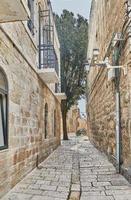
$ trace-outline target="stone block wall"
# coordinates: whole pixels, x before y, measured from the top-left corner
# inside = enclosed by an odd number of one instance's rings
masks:
[[[112,58],[111,60],[113,48],[108,48],[111,40],[114,33],[123,32],[124,34],[124,44],[121,55],[119,61],[119,65],[125,66],[125,70],[121,69],[120,80],[120,96],[121,132],[121,164],[123,168],[127,168],[131,166],[131,141],[130,137],[131,133],[131,75],[130,48],[130,41],[131,41],[129,33],[130,16],[129,16],[125,6],[125,1],[121,0],[101,1],[95,0],[97,1],[92,1],[92,6],[90,18],[89,38],[88,53],[88,58],[92,58],[93,48],[99,48],[100,52],[99,56],[98,61],[103,61],[108,51],[108,56],[112,65]],[[112,80],[108,81],[108,69],[102,68],[96,66],[91,68],[88,77],[88,101],[87,105],[88,125],[88,133],[91,140],[98,148],[113,158],[116,156],[116,97],[115,82]]]
[[[18,182],[34,168],[36,167],[37,159],[39,163],[45,159],[50,153],[60,145],[61,123],[61,108],[60,103],[53,92],[51,90],[40,78],[37,72],[38,58],[38,54],[37,43],[34,42],[32,37],[27,30],[27,28],[23,22],[16,22],[12,23],[0,24],[0,70],[2,69],[5,73],[7,77],[8,83],[8,148],[4,150],[0,150],[0,198],[5,194]],[[48,105],[48,120],[47,137],[45,140],[45,106],[46,102]],[[54,126],[54,121],[57,122],[58,123]],[[56,117],[54,120],[54,112]],[[55,132],[53,131],[55,126]]]
[[[75,106],[72,106],[70,110],[68,111],[67,116],[67,132],[70,133],[76,133],[78,125],[78,120],[80,113],[79,109],[77,105],[73,105]]]
[[[83,129],[87,131],[87,121],[86,117],[81,117],[81,116],[77,119],[78,127],[77,125],[77,130]]]

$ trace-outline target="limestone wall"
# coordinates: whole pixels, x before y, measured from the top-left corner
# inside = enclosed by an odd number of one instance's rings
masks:
[[[77,130],[83,129],[87,130],[87,119],[85,117],[81,117],[81,116],[77,119],[78,127],[77,125]]]
[[[16,22],[10,23],[0,24],[0,69],[4,70],[8,80],[9,91],[8,96],[8,149],[0,150],[0,197],[7,193],[10,189],[28,173],[36,166],[36,159],[38,155],[39,163],[45,159],[60,143],[61,123],[56,123],[55,127],[56,131],[56,135],[54,135],[54,111],[56,111],[56,115],[55,122],[61,122],[61,112],[60,103],[49,87],[42,81],[38,75],[37,71],[38,63],[38,44],[37,35],[32,36],[25,22]],[[45,139],[45,106],[46,102],[48,105],[48,128],[47,139]],[[38,26],[36,26],[36,35],[38,30]],[[34,5],[38,6],[38,2]],[[38,25],[38,22],[35,23]]]
[[[70,133],[76,133],[78,125],[78,120],[80,113],[79,114],[79,109],[77,105],[73,105],[75,106],[72,106],[70,110],[68,111],[67,116],[67,132]]]
[[[124,32],[124,39],[125,43],[122,50],[121,56],[119,60],[119,65],[124,65],[126,70],[121,69],[120,82],[120,90],[121,124],[121,132],[122,140],[121,138],[122,149],[121,153],[122,163],[124,167],[130,166],[131,162],[131,138],[130,140],[131,132],[131,74],[130,51],[130,38],[129,31],[130,17],[127,13],[126,6],[125,8],[124,0],[113,0],[109,1],[99,0],[93,0],[92,4],[89,34],[88,58],[92,56],[92,52],[96,44],[100,51],[100,54],[98,60],[102,61],[107,53],[110,42],[114,33],[120,32]],[[89,99],[87,104],[88,126],[88,133],[93,143],[103,151],[112,157],[116,157],[116,141],[115,137],[116,133],[116,100],[115,94],[116,94],[114,81],[108,81],[108,70],[104,68],[96,67],[91,67],[88,77],[88,97]],[[112,49],[110,49],[109,58],[112,65],[111,55],[112,57]]]

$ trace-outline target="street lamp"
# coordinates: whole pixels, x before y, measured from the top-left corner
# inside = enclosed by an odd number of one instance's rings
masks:
[[[88,61],[87,60],[84,64],[85,69],[87,73],[88,73],[90,69],[90,65]]]
[[[95,60],[96,58],[95,63],[93,58],[93,62],[92,64],[91,59],[87,59],[89,60],[85,61],[84,66],[87,73],[89,72],[91,66],[92,67],[97,67],[95,66],[102,67],[107,67],[107,69],[110,65],[108,61],[108,58],[101,62],[96,63],[96,59],[97,61],[96,56],[95,54]]]
[[[94,48],[93,51],[93,61],[97,61],[99,54],[99,49],[98,48]]]

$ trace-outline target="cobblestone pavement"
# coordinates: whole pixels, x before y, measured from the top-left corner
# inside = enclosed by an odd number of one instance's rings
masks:
[[[82,137],[78,138],[72,137],[70,141],[65,142],[55,151],[40,165],[40,169],[35,169],[27,176],[12,190],[1,200],[131,200],[131,186],[124,177],[116,173],[115,169],[111,163],[107,159],[107,158],[96,149],[92,146],[86,137]]]

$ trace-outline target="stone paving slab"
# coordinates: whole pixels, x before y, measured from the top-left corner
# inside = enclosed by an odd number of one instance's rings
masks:
[[[63,141],[61,146],[56,149],[44,162],[40,164],[40,169],[35,169],[19,183],[6,195],[1,200],[131,200],[131,186],[125,178],[121,175],[116,173],[114,166],[109,162],[105,155],[100,152],[89,142],[87,137],[79,137],[79,138],[72,136],[69,141]]]

